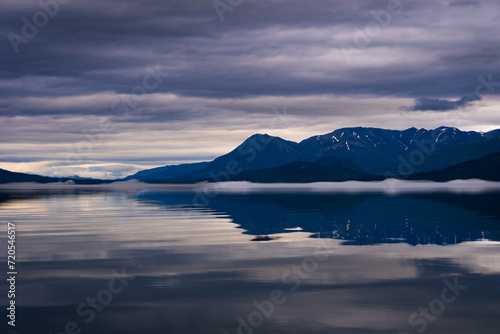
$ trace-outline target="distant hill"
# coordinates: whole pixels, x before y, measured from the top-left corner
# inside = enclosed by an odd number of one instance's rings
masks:
[[[44,183],[59,182],[60,179],[58,179],[36,175],[21,173],[8,171],[0,168],[0,184],[8,183],[13,182],[29,182]],[[66,180],[61,182],[68,181]]]
[[[299,183],[322,182],[339,182],[352,180],[367,181],[382,180],[384,177],[371,175],[363,172],[342,167],[325,165],[317,162],[294,162],[287,165],[264,169],[248,171],[245,171],[235,176],[230,177],[232,181],[246,181],[262,183]]]
[[[175,178],[198,171],[202,169],[210,163],[208,162],[201,162],[197,163],[175,165],[169,165],[141,171],[127,177],[123,179],[125,180],[135,179],[140,180],[164,180],[171,179]]]
[[[0,184],[23,182],[48,183],[63,183],[68,181],[72,181],[76,184],[98,184],[114,182],[111,180],[104,180],[76,178],[65,178],[49,177],[30,174],[14,172],[8,171],[0,168]]]
[[[449,181],[457,179],[479,179],[493,181],[500,181],[500,153],[493,153],[474,160],[462,163],[443,169],[425,173],[414,174],[407,179],[414,180]]]
[[[362,172],[364,172],[364,170],[354,163],[348,159],[343,158],[331,157],[326,157],[320,159],[314,162],[321,164],[333,167],[341,167],[355,171]]]

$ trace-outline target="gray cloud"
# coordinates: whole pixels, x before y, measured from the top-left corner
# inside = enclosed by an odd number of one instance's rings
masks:
[[[464,66],[469,66],[473,64],[489,64],[494,63],[500,60],[500,55],[499,51],[489,47],[486,47],[482,49],[474,52],[466,52],[468,51],[460,52],[454,52],[446,55],[441,58],[442,61],[452,64],[453,63]]]
[[[421,97],[433,93],[441,95],[464,95],[475,86],[477,74],[488,74],[481,65],[460,67],[455,63],[468,61],[467,55],[474,49],[480,50],[499,43],[496,35],[483,33],[490,27],[493,32],[497,25],[484,19],[481,7],[468,13],[469,22],[457,21],[449,8],[423,2],[403,2],[403,13],[391,16],[390,24],[381,30],[349,65],[338,47],[343,41],[352,44],[359,30],[369,23],[377,23],[372,13],[387,10],[388,1],[370,1],[361,3],[354,9],[351,1],[302,2],[297,0],[284,1],[254,1],[242,4],[227,14],[224,22],[220,22],[209,0],[178,1],[114,2],[93,0],[85,2],[72,2],[60,8],[60,12],[26,45],[20,45],[20,53],[15,55],[6,37],[0,47],[3,56],[0,65],[0,96],[63,96],[93,94],[105,91],[125,94],[141,80],[145,66],[159,64],[169,76],[156,92],[217,98],[233,98],[255,96],[337,94],[348,95],[367,94],[389,96]],[[0,15],[3,33],[22,31],[22,16],[30,17],[40,8],[36,5],[22,10],[7,7]],[[478,57],[492,66],[486,70],[497,73],[498,50],[492,49],[486,54]],[[389,55],[399,56],[390,63],[366,62],[365,56],[375,59],[383,59]],[[491,0],[486,7],[491,12],[499,12],[499,5]],[[434,54],[443,60],[437,61],[427,59]],[[438,56],[453,49],[453,56]],[[440,67],[439,75],[431,69]],[[484,22],[478,27],[477,20]],[[428,21],[436,22],[429,27]]]
[[[477,0],[455,0],[450,3],[450,7],[464,7],[473,6],[478,7],[480,6],[480,2]]]
[[[409,111],[446,111],[457,110],[464,107],[471,105],[472,102],[478,101],[482,99],[480,96],[471,95],[467,95],[460,99],[455,101],[445,100],[447,99],[425,98],[420,98],[416,99],[415,104],[410,107],[403,107],[404,110]]]

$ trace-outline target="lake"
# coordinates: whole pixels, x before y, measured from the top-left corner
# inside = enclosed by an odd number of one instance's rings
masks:
[[[8,326],[12,333],[127,333],[219,333],[330,333],[353,334],[396,333],[498,333],[500,290],[500,190],[464,192],[439,189],[431,191],[382,192],[371,190],[329,192],[291,186],[287,189],[247,190],[201,191],[190,189],[103,189],[88,187],[64,189],[0,190],[0,216],[4,227],[0,240],[6,260],[7,254],[7,221],[16,225],[17,276],[16,287],[16,328]],[[0,284],[2,305],[7,305],[8,283],[4,278]]]

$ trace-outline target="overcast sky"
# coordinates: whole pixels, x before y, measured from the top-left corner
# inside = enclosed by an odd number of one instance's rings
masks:
[[[369,126],[396,129],[414,127],[433,128],[443,125],[468,130],[485,131],[500,127],[500,2],[496,0],[235,0],[84,0],[2,0],[0,4],[0,168],[49,175],[75,175],[110,178],[128,175],[140,169],[183,162],[205,161],[228,152],[253,133],[267,133],[296,141],[347,126]]]

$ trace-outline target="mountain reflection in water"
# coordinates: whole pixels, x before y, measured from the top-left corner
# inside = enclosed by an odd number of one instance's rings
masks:
[[[343,245],[368,245],[385,243],[432,244],[445,245],[477,240],[500,240],[500,209],[496,203],[500,203],[500,194],[495,193],[470,195],[445,193],[433,194],[410,194],[394,196],[379,194],[312,194],[283,193],[279,194],[257,194],[235,195],[220,194],[209,199],[206,209],[212,210],[215,215],[227,216],[247,234],[254,235],[267,235],[279,233],[291,233],[295,230],[312,233],[311,237],[330,238],[344,240]],[[188,193],[153,191],[140,192],[137,197],[139,201],[162,206],[169,209],[176,208],[182,210],[202,210],[203,206],[193,205],[193,194]]]

